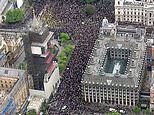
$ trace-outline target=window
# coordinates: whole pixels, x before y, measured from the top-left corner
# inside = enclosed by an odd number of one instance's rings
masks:
[[[118,1],[118,5],[120,5],[120,1]]]
[[[150,18],[152,15],[150,12],[149,14]]]

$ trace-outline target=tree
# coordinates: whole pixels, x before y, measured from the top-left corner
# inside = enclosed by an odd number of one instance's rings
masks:
[[[122,115],[118,112],[107,112],[109,113],[105,113],[104,115]]]
[[[148,108],[144,110],[144,112],[146,115],[150,115],[151,113],[149,108]]]
[[[68,45],[64,48],[64,53],[65,51],[66,56],[70,56],[68,55],[71,54],[73,49],[73,45],[70,44]]]
[[[29,110],[26,114],[27,115],[37,115],[37,113],[35,109],[31,109],[33,110]]]
[[[60,38],[62,43],[66,42],[66,41],[70,40],[70,38],[68,34],[66,33],[60,33]]]
[[[118,112],[112,112],[112,114],[110,115],[122,115]]]
[[[67,57],[64,51],[62,51],[58,57],[58,60],[63,60],[67,59]]]
[[[89,15],[93,15],[95,11],[95,7],[92,5],[87,5],[85,9],[86,14]]]
[[[16,8],[18,9],[13,9],[9,10],[6,14],[6,17],[5,22],[7,23],[11,23],[9,24],[13,23],[16,23],[22,21],[24,17],[24,11],[22,9]]]
[[[141,109],[137,106],[136,105],[133,109],[133,112],[137,114],[139,114],[141,111]]]
[[[59,68],[59,71],[62,72],[63,72],[65,68],[65,64],[61,63],[58,64]]]

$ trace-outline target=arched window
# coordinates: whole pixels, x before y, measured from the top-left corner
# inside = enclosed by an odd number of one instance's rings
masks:
[[[120,1],[118,1],[118,5],[120,5]]]

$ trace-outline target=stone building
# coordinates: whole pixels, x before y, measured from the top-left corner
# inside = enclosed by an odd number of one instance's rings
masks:
[[[27,23],[28,27],[27,31],[29,31],[28,34],[29,35],[23,36],[24,47],[26,56],[28,73],[32,77],[35,91],[36,90],[45,90],[46,86],[45,84],[48,82],[54,72],[54,71],[58,71],[58,74],[56,74],[56,79],[51,83],[54,83],[54,86],[51,85],[53,84],[49,84],[54,88],[53,92],[59,85],[60,81],[59,71],[58,66],[54,63],[54,59],[57,54],[59,49],[58,48],[55,44],[51,43],[54,38],[54,32],[49,31],[49,29],[47,25],[46,25],[38,18],[33,13],[33,18],[28,24]],[[45,80],[46,82],[46,83],[44,82]],[[52,88],[49,89],[52,90]],[[55,86],[57,87],[54,87]]]
[[[100,34],[97,40],[96,39],[95,45],[92,52],[85,71],[82,78],[81,82],[82,86],[82,94],[85,101],[89,102],[94,103],[94,102],[99,103],[115,105],[130,106],[134,106],[138,103],[139,99],[139,93],[141,89],[141,85],[144,71],[144,62],[146,49],[145,36],[144,34],[145,32],[144,28],[136,28],[132,26],[121,26],[117,24],[110,23],[109,24],[107,19],[105,18],[102,23],[102,27],[100,29]]]
[[[152,0],[115,0],[115,19],[116,21],[125,22],[134,22],[141,23],[145,25],[150,26],[154,25],[154,1]]]
[[[22,113],[22,106],[23,108],[25,103],[26,105],[26,101],[28,98],[28,91],[27,76],[26,72],[23,70],[14,69],[8,68],[0,67],[0,106],[1,106],[0,110],[0,114],[2,115],[6,115],[6,114],[10,115],[14,115],[16,113]]]
[[[24,60],[24,54],[25,56],[24,51],[23,44],[22,35],[18,33],[18,34],[14,32],[7,32],[7,29],[6,32],[4,32],[0,30],[0,64],[2,68],[2,66],[5,67],[11,67],[18,68],[18,64],[16,63],[20,57],[21,56],[23,56],[23,59],[20,60]]]

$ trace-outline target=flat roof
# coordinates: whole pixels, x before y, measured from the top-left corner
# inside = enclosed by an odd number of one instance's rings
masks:
[[[11,77],[18,78],[23,77],[24,73],[25,75],[25,70],[22,70],[10,68],[0,67],[0,77]]]
[[[31,96],[29,100],[29,104],[27,108],[28,110],[35,109],[38,113],[41,106],[44,101],[44,98],[40,96]]]
[[[54,33],[55,32],[51,32],[50,30],[49,34],[43,43],[32,42],[32,46],[36,46],[43,47],[41,46],[45,47],[47,44],[47,43],[52,37]]]
[[[106,30],[106,26],[100,28],[100,33],[99,37],[96,41],[89,60],[82,78],[82,83],[93,84],[99,84],[106,85],[119,86],[130,87],[134,88],[138,87],[139,83],[138,81],[140,78],[145,55],[146,48],[145,37],[143,33],[144,31],[144,29],[138,28],[134,28],[133,30],[135,34],[140,35],[140,37],[138,37],[132,36],[132,32],[126,31],[124,30],[127,30],[128,26],[122,27],[118,25],[117,24],[115,28],[108,28],[108,26]],[[108,49],[112,51],[120,51],[120,52],[124,50],[127,51],[132,51],[129,53],[131,53],[129,57],[128,58],[130,63],[126,62],[128,63],[127,68],[127,70],[125,74],[109,72],[104,71],[104,67],[102,67],[103,63],[106,63],[106,58]],[[121,31],[117,31],[118,28]],[[121,36],[118,35],[122,33],[122,36],[120,35]],[[115,64],[111,64],[110,66],[113,65]],[[133,65],[132,63],[133,61]]]

